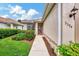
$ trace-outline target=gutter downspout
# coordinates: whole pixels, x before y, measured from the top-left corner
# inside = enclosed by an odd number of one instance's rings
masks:
[[[58,46],[62,44],[62,4],[60,3],[58,3],[58,41],[57,46]],[[57,55],[60,55],[59,52],[60,51],[57,51]]]

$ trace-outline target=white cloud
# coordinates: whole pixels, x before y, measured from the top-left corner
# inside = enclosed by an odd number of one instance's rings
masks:
[[[22,9],[22,7],[18,5],[14,6],[14,7],[10,5],[7,7],[10,7],[10,13],[13,14],[24,14],[26,11]]]
[[[30,9],[27,14],[27,15],[32,16],[40,13],[38,12],[34,9]]]
[[[10,16],[8,15],[0,15],[0,17],[7,18]]]
[[[18,15],[16,14],[11,15],[14,17],[18,17]]]
[[[10,3],[7,8],[5,6],[5,9],[9,11],[10,14],[8,15],[2,15],[2,17],[6,17],[5,18],[10,16],[11,14],[14,18],[19,19],[23,19],[21,20],[25,19],[30,20],[34,18],[32,17],[39,14],[39,12],[37,10],[33,9],[26,10],[21,7],[23,6],[15,5],[17,6],[12,6]],[[2,8],[0,8],[0,9],[4,9]],[[27,11],[27,12],[26,13],[26,11]]]
[[[27,19],[30,20],[34,18],[32,17],[36,15],[40,13],[34,9],[29,9],[28,12],[22,15],[21,19]]]

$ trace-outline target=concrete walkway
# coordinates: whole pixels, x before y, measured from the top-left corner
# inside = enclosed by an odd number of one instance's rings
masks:
[[[49,56],[49,54],[45,44],[43,40],[42,35],[37,35],[32,46],[31,50],[29,54],[29,56]]]

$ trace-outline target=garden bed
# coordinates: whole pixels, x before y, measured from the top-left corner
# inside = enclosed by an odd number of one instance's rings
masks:
[[[34,30],[28,30],[28,31],[27,30],[23,30],[23,31],[22,30],[14,30],[14,29],[10,29],[8,30],[8,29],[4,29],[4,31],[6,33],[0,32],[0,34],[3,33],[4,35],[3,36],[1,35],[1,38],[0,38],[0,56],[28,56],[29,53],[33,42],[34,40],[35,34],[34,34]],[[12,35],[11,32],[16,31],[17,33],[13,33]],[[9,32],[10,34],[8,35],[7,33]],[[0,30],[0,31],[3,31],[3,30]],[[6,30],[8,31],[6,32]],[[1,39],[2,37],[3,39]],[[9,37],[9,36],[11,36]],[[18,33],[18,34],[17,33]],[[7,36],[6,36],[7,35]]]
[[[51,56],[56,56],[56,55],[53,48],[51,47],[49,43],[45,37],[43,37],[43,39],[45,43],[47,48],[50,55]]]

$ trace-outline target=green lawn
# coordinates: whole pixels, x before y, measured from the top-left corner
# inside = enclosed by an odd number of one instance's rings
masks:
[[[30,44],[19,41],[12,40],[11,38],[7,38],[5,39],[1,39],[0,42],[0,56],[28,56],[31,46]]]

